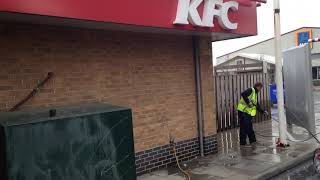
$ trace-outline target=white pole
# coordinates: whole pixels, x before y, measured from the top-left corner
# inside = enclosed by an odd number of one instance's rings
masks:
[[[287,125],[286,118],[284,110],[284,106],[283,85],[282,64],[282,55],[281,38],[280,17],[280,4],[279,0],[274,0],[274,23],[275,43],[275,58],[276,64],[275,62],[276,70],[276,79],[277,93],[278,109],[279,129],[279,133],[280,143],[283,145],[287,145],[286,131]]]

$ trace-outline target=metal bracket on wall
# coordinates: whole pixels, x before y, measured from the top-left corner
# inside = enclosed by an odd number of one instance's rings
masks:
[[[41,88],[52,78],[54,74],[53,72],[49,72],[47,76],[44,80],[37,84],[37,86],[22,100],[9,110],[9,112],[11,112],[15,111],[21,106],[24,104],[33,97],[35,96],[40,89]]]

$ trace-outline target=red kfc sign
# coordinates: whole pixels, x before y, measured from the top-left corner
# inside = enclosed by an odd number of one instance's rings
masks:
[[[87,21],[103,23],[111,25],[123,25],[129,27],[147,28],[149,27],[169,31],[173,30],[194,31],[211,35],[211,33],[229,33],[240,36],[256,35],[257,29],[256,2],[249,0],[139,0],[137,1],[129,0],[47,0],[43,1],[37,0],[0,0],[0,18],[5,17],[2,15],[21,14],[36,16],[43,18],[49,17],[60,18],[65,22],[69,19],[73,19],[81,21]]]

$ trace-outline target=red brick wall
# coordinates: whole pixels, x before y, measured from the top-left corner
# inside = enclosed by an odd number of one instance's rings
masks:
[[[125,32],[90,30],[32,25],[25,25],[1,24],[0,29],[0,109],[3,111],[7,110],[29,93],[39,80],[44,78],[49,71],[55,72],[54,79],[48,83],[40,93],[25,105],[22,109],[49,106],[60,106],[99,101],[133,108],[135,145],[137,152],[169,143],[169,133],[178,140],[190,139],[197,136],[196,109],[194,66],[192,51],[192,42],[191,37],[183,36],[134,33]],[[213,114],[212,79],[211,46],[206,42],[201,44],[202,51],[201,55],[203,67],[202,73],[205,115],[206,135],[215,134],[215,118]]]

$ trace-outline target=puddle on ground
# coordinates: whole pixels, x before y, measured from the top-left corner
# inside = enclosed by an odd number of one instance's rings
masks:
[[[288,149],[284,148],[269,147],[265,147],[267,148],[261,150],[259,153],[274,154],[280,154],[286,151],[288,151]]]
[[[190,170],[195,169],[201,167],[207,167],[216,165],[220,166],[222,165],[228,167],[233,166],[237,164],[241,161],[241,155],[237,152],[230,153],[228,154],[217,154],[213,156],[209,156],[202,158],[196,159],[192,161],[185,163],[181,163],[181,165],[185,168],[183,169],[188,169]]]
[[[192,180],[221,180],[224,178],[222,177],[209,175],[207,174],[195,174],[191,172],[191,168],[192,169],[198,166],[201,167],[199,166],[204,167],[200,164],[198,164],[194,162],[184,165],[182,162],[183,169],[184,168],[188,172]],[[167,169],[168,175],[173,175],[180,176],[185,178],[185,175],[177,168],[179,167],[172,166],[174,167],[170,167]]]
[[[300,153],[301,155],[301,152],[293,151],[294,152],[290,152],[286,155],[293,158],[295,158],[299,156]]]
[[[204,158],[200,160],[197,159],[186,163],[181,163],[181,165],[185,168],[189,169],[193,169],[201,167],[208,167],[210,163],[209,164],[209,160],[205,161],[207,160]]]
[[[255,150],[250,148],[241,148],[240,150],[240,154],[243,158],[244,157],[254,156],[258,154],[259,153],[255,152]]]

